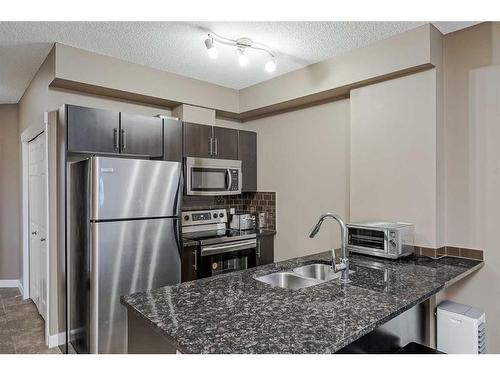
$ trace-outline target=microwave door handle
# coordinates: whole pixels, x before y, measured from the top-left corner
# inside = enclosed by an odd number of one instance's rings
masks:
[[[230,169],[226,169],[226,178],[227,186],[226,190],[230,190],[230,189],[232,185],[232,179]]]

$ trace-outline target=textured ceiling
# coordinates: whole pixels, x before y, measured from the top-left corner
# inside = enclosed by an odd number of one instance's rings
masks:
[[[173,22],[0,22],[0,103],[17,103],[49,51],[54,41],[136,63],[237,89],[241,89],[273,77],[363,46],[419,26],[425,22],[199,22],[195,23]],[[250,63],[245,69],[238,65],[234,49],[228,46],[220,46],[218,60],[209,60],[203,43],[208,29],[228,38],[249,37],[255,41],[266,44],[278,52],[276,72],[269,74],[263,70],[267,58],[264,53],[256,51],[249,52]],[[434,22],[435,26],[444,34],[472,25],[476,22]]]

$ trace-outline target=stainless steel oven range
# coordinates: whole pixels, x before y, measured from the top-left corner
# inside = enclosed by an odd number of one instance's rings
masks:
[[[193,241],[197,243],[197,253],[196,258],[198,278],[207,277],[230,272],[247,269],[255,266],[256,258],[255,254],[257,246],[256,230],[243,231],[227,228],[227,213],[225,209],[213,209],[215,210],[191,211],[182,212],[182,235],[183,239]]]

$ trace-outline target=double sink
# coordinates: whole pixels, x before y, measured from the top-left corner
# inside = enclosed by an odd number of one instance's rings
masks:
[[[316,285],[332,280],[339,279],[341,275],[341,272],[334,272],[331,265],[320,263],[315,263],[306,265],[295,268],[290,271],[285,271],[277,272],[255,278],[255,280],[268,284],[275,287],[279,287],[287,289],[298,289],[310,287]]]

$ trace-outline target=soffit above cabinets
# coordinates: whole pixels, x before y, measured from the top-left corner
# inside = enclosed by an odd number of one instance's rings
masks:
[[[338,55],[420,26],[425,22],[206,22],[198,23],[164,22],[0,22],[0,79],[0,103],[17,103],[55,42],[65,44],[123,60],[238,90],[303,67]],[[244,70],[237,64],[233,49],[221,47],[220,56],[216,61],[209,60],[203,42],[209,30],[231,38],[246,36],[270,46],[278,52],[276,72],[269,74],[263,68],[267,56],[256,53],[250,56],[250,63]],[[441,32],[446,33],[469,26],[475,22],[439,22],[434,24]]]

